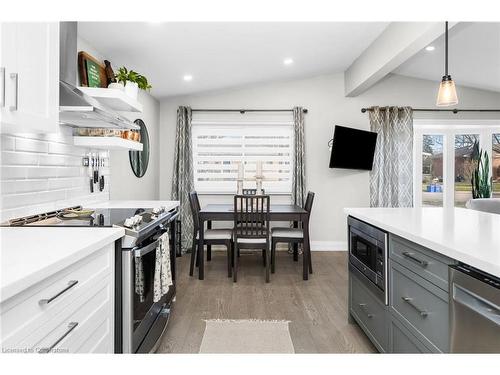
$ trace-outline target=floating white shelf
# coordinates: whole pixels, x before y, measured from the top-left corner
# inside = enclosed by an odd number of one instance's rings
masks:
[[[125,94],[125,92],[119,89],[99,88],[83,87],[79,87],[80,90],[86,94],[94,98],[113,110],[121,112],[142,112],[143,108],[142,104]]]
[[[73,138],[75,146],[112,150],[128,150],[143,151],[143,144],[140,142],[133,141],[117,137],[103,137],[81,136],[74,136]]]

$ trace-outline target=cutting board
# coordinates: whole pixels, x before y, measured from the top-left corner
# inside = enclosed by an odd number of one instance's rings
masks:
[[[78,54],[78,66],[80,81],[80,86],[87,87],[99,87],[103,88],[107,87],[107,80],[105,70],[105,65],[95,58],[89,54],[81,50]]]

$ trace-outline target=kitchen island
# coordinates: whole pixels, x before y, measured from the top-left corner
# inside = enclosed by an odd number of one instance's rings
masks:
[[[450,344],[450,299],[451,281],[449,276],[454,268],[463,264],[486,273],[494,277],[500,277],[500,215],[486,213],[458,208],[449,209],[437,208],[347,208],[350,238],[349,293],[349,317],[358,323],[375,345],[382,352],[450,352]],[[379,237],[370,243],[370,235],[364,238],[359,228],[369,234],[376,233]],[[353,247],[358,253],[356,258],[352,251]]]

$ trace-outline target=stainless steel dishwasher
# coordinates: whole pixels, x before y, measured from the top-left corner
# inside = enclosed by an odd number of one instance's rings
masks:
[[[450,281],[449,285],[450,311],[450,350],[454,353],[500,353],[500,279],[463,264],[450,266],[449,271]]]

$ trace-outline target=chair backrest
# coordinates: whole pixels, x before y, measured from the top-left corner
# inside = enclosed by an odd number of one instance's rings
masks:
[[[234,230],[236,238],[268,238],[269,234],[270,195],[234,195]]]
[[[245,189],[246,188],[242,189],[242,194],[245,195],[257,195],[257,189],[255,188],[249,188]],[[265,194],[265,192],[263,188],[262,190],[262,194]]]
[[[194,230],[197,231],[199,230],[199,212],[201,208],[198,196],[196,191],[193,191],[189,193],[189,199],[193,220]]]
[[[304,208],[308,213],[308,215],[310,215],[312,208],[313,203],[315,194],[314,192],[309,191],[307,195],[306,201],[304,207]]]

